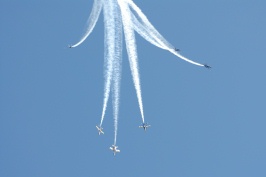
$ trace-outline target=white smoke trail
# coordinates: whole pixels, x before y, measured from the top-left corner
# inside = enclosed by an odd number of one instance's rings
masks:
[[[145,30],[149,32],[149,38],[152,39],[156,40],[160,45],[158,46],[157,44],[156,46],[167,50],[175,55],[180,58],[190,63],[200,66],[204,66],[204,65],[193,61],[183,56],[179,53],[175,51],[173,46],[161,35],[149,21],[136,4],[131,0],[127,0],[127,1],[130,6],[136,13],[138,15],[142,22],[142,29],[147,29]],[[139,27],[141,24],[141,22],[139,22]],[[142,35],[141,32],[140,35]],[[152,43],[152,44],[156,45],[153,43]],[[149,39],[148,41],[150,42]],[[147,39],[146,37],[145,39]]]
[[[162,43],[160,44],[166,46],[169,48],[173,49],[173,46],[161,35],[149,21],[148,19],[138,6],[131,0],[127,0],[127,1],[132,9],[133,9],[136,14],[137,16],[138,14],[138,19],[140,19],[142,24],[146,29],[150,34],[151,32],[151,36],[156,39],[158,43]]]
[[[102,10],[103,2],[102,0],[94,0],[94,2],[91,14],[90,15],[88,21],[87,19],[87,24],[86,31],[82,37],[81,37],[80,41],[75,44],[72,46],[70,47],[76,47],[80,45],[80,44],[84,42],[84,41],[90,34],[94,28],[96,23],[98,20],[101,10]]]
[[[137,19],[133,13],[131,13],[132,20],[133,24],[134,30],[145,39],[152,44],[160,48],[167,50],[169,48],[162,46],[159,42],[158,44],[157,39],[154,38],[144,25],[140,23],[138,19]]]
[[[113,75],[112,93],[113,99],[113,107],[114,125],[114,134],[115,132],[114,139],[114,145],[116,145],[117,136],[118,124],[119,109],[120,95],[121,72],[122,66],[122,23],[121,14],[117,1],[115,1],[114,8],[115,8],[114,13],[115,11],[115,48],[114,46],[115,52],[115,56],[113,64],[114,64]]]
[[[104,94],[103,107],[100,125],[101,127],[104,119],[108,101],[109,99],[110,90],[112,78],[113,70],[113,62],[115,55],[115,51],[114,53],[115,48],[114,43],[115,45],[115,24],[114,13],[113,4],[114,3],[109,0],[105,0],[103,5],[104,21],[105,30],[104,43],[105,52],[104,57],[105,68],[104,71],[105,82],[104,89]]]
[[[132,75],[136,91],[139,105],[143,123],[144,121],[144,119],[143,106],[141,94],[140,79],[138,68],[138,61],[136,45],[135,40],[134,29],[133,31],[132,21],[130,13],[130,10],[127,3],[126,4],[124,0],[118,0],[118,1],[121,11],[125,38],[128,56]]]

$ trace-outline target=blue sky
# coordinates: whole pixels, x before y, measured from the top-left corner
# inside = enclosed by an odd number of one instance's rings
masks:
[[[146,132],[138,128],[141,122],[140,113],[125,48],[123,50],[123,65],[121,91],[121,101],[117,142],[121,152],[114,158],[109,148],[113,141],[113,123],[111,101],[108,105],[106,117],[103,126],[106,134],[99,137],[95,127],[100,121],[103,97],[103,21],[102,14],[90,37],[78,48],[68,49],[66,45],[76,43],[82,34],[84,26],[92,6],[92,1],[81,0],[77,1],[14,1],[0,0],[0,19],[1,23],[0,34],[1,43],[0,50],[0,177],[49,177],[96,176],[169,176],[192,177],[199,176],[206,177],[265,176],[266,155],[265,128],[265,82],[266,20],[265,1],[230,0],[201,1],[169,0],[152,2],[140,0],[134,1],[143,11],[154,25],[166,39],[181,50],[182,54],[196,61],[209,64],[214,68],[209,70],[186,63],[173,55],[150,44],[136,34],[137,40],[145,119],[153,126]]]

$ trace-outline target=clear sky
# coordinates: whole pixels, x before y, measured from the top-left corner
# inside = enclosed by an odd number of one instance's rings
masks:
[[[265,137],[266,131],[265,96],[266,84],[265,80],[266,0],[215,0],[211,1],[181,0],[170,0],[158,1],[138,0],[134,1],[142,10],[153,24],[167,40],[180,49],[182,54],[198,62],[210,64],[213,68],[210,70],[190,64],[181,60],[168,52],[153,46],[137,35],[138,51],[145,119],[152,127],[145,132],[137,127],[142,123],[125,47],[123,51],[123,65],[121,91],[121,101],[117,142],[121,152],[114,157],[109,149],[113,142],[114,131],[111,102],[109,102],[103,126],[106,134],[99,136],[95,127],[100,121],[103,98],[103,18],[102,14],[92,34],[81,46],[71,49],[67,48],[67,44],[74,44],[81,36],[92,6],[92,0],[64,1],[59,0],[47,1],[26,0],[22,1],[9,0],[0,0],[0,124],[0,177],[73,177],[106,176],[125,177],[146,176],[211,177],[261,177],[266,176],[266,144]]]

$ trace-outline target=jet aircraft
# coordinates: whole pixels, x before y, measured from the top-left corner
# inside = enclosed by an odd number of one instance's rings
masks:
[[[113,152],[114,157],[116,154],[117,153],[121,151],[118,149],[117,150],[118,146],[112,145],[110,148],[110,150],[114,151]]]
[[[68,45],[68,48],[72,48],[72,45]]]
[[[96,126],[96,127],[98,131],[99,135],[102,134],[104,134],[103,129],[101,126]]]
[[[150,125],[149,125],[146,123],[142,123],[142,125],[138,127],[141,128],[142,128],[146,131],[148,127],[152,126]]]
[[[174,48],[175,51],[178,52],[180,51],[180,49]]]
[[[204,67],[208,68],[206,69],[211,69],[211,66],[210,66],[206,64],[204,64]]]

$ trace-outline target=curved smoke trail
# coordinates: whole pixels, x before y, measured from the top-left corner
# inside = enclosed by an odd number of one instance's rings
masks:
[[[102,0],[94,0],[94,2],[91,14],[90,15],[88,21],[87,19],[87,24],[86,31],[82,37],[81,38],[79,42],[78,42],[72,46],[70,47],[76,47],[80,45],[90,34],[93,30],[97,21],[98,21],[99,16],[102,9],[103,4]]]
[[[138,16],[138,19],[140,19],[139,23],[141,23],[146,30],[149,31],[151,37],[152,37],[159,43],[164,46],[168,46],[166,47],[169,48],[173,49],[173,46],[163,37],[149,21],[148,19],[138,6],[131,0],[127,0],[130,6]],[[133,12],[132,13],[133,15]]]
[[[132,9],[135,11],[141,21],[140,23],[139,21],[139,27],[141,24],[142,29],[146,29],[146,31],[149,31],[149,39],[152,39],[156,40],[160,45],[161,46],[156,45],[156,46],[167,50],[175,55],[180,58],[186,61],[195,65],[201,66],[205,66],[204,65],[197,62],[195,62],[183,56],[179,53],[175,51],[173,46],[161,35],[149,21],[136,4],[131,0],[127,0],[127,1]],[[149,40],[147,41],[151,42]],[[164,47],[159,47],[162,46]],[[153,42],[152,44],[154,44]],[[141,33],[140,34],[141,36]]]
[[[141,24],[134,14],[131,13],[133,24],[134,30],[145,39],[152,44],[160,48],[167,50],[168,48],[163,46],[159,43],[157,41],[151,34],[143,24]]]
[[[118,1],[121,11],[125,38],[128,56],[132,75],[137,95],[139,105],[143,123],[144,121],[144,116],[142,99],[141,92],[140,82],[140,78],[138,68],[138,59],[136,45],[134,31],[131,17],[130,12],[130,10],[127,4],[122,0],[118,0]]]

